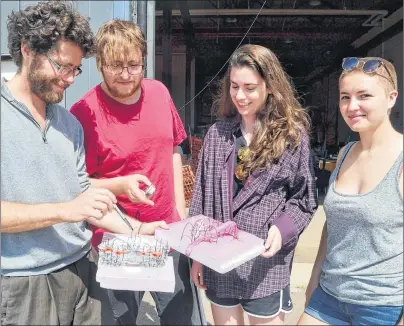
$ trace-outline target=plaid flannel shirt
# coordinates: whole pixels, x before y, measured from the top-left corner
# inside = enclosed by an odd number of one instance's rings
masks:
[[[299,236],[308,225],[317,207],[315,179],[311,161],[309,139],[307,135],[303,132],[301,144],[294,150],[287,149],[278,163],[270,166],[266,170],[251,174],[238,194],[233,199],[232,192],[232,184],[234,176],[235,154],[235,138],[234,133],[240,128],[240,117],[236,116],[215,123],[206,134],[199,161],[189,215],[192,216],[202,214],[223,222],[230,220],[235,221],[240,229],[253,234],[265,240],[270,226],[277,225],[282,235],[282,249],[273,257],[268,259],[260,256],[247,262],[226,274],[220,274],[204,266],[204,281],[207,287],[215,290],[217,297],[225,297],[251,299],[264,297],[281,290],[290,283],[291,264],[294,252]]]

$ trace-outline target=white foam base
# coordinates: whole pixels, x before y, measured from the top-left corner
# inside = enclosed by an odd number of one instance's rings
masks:
[[[167,292],[174,293],[175,281],[173,261],[173,257],[167,257],[166,264],[162,267],[150,267],[128,266],[116,266],[99,265],[96,277],[97,282],[99,282],[101,287],[110,289],[119,290],[144,291]]]

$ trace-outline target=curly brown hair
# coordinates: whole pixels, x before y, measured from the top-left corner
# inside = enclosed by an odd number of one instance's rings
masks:
[[[242,46],[235,51],[230,59],[228,68],[221,85],[221,91],[216,103],[219,116],[224,117],[231,117],[239,114],[231,99],[230,92],[230,72],[232,68],[248,67],[258,73],[264,80],[267,88],[271,90],[265,105],[257,114],[254,129],[254,135],[249,148],[249,156],[242,162],[243,168],[243,179],[247,178],[252,171],[265,169],[268,165],[277,163],[287,148],[293,149],[300,145],[302,132],[308,133],[310,127],[308,115],[299,102],[291,80],[284,70],[275,54],[270,50],[262,46],[248,44]]]
[[[56,44],[60,40],[68,40],[73,42],[79,46],[84,53],[84,58],[92,55],[95,51],[95,41],[93,33],[90,27],[88,19],[72,9],[70,5],[61,1],[51,1],[47,2],[40,2],[37,4],[29,6],[25,9],[20,11],[12,11],[8,18],[7,24],[8,32],[8,47],[11,55],[20,72],[21,70],[23,57],[21,51],[21,44],[25,44],[33,51],[38,54],[43,54],[49,52]]]

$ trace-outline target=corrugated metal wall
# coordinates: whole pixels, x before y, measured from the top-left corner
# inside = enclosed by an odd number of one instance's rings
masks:
[[[118,18],[127,20],[131,19],[131,1],[71,1],[74,8],[84,15],[90,18],[90,24],[94,34],[103,23],[112,18]],[[101,81],[101,77],[96,68],[95,58],[83,59],[82,73],[75,82],[66,92],[64,100],[61,104],[68,108],[79,99],[90,89]],[[1,54],[8,54],[7,39],[7,21],[6,17],[10,14],[12,10],[19,10],[25,8],[30,5],[37,3],[39,1],[11,1],[1,1]],[[2,61],[2,67],[6,65]]]
[[[100,26],[108,20],[114,18],[129,20],[133,19],[132,12],[136,4],[131,5],[132,1],[85,1],[71,1],[73,7],[86,16],[90,18],[90,25],[95,34]],[[76,80],[74,84],[69,87],[61,104],[68,109],[88,91],[102,80],[99,72],[97,71],[94,58],[89,59],[83,59],[82,66],[83,72]],[[173,54],[172,63],[173,80],[172,85],[172,94],[173,100],[178,109],[185,104],[185,48],[181,48],[180,50]],[[12,10],[19,10],[25,8],[29,5],[37,3],[39,1],[1,1],[1,54],[8,54],[7,39],[7,17]],[[1,62],[1,75],[8,79],[15,73],[16,68],[12,61]],[[162,54],[156,54],[155,59],[155,79],[162,81]],[[195,61],[193,60],[191,68],[191,98],[195,93]],[[194,103],[191,103],[186,109],[191,111],[191,126],[194,126]],[[180,116],[184,122],[184,110],[180,110]],[[187,131],[190,129],[186,125]]]

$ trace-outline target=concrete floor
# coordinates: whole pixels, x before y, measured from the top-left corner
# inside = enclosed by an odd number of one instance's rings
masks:
[[[150,294],[146,293],[140,309],[140,313],[137,321],[138,325],[159,325],[159,320],[154,304],[153,300]],[[294,307],[292,312],[286,315],[285,324],[288,325],[296,325],[297,322],[304,309],[305,295],[304,289],[294,289],[291,294]],[[204,295],[201,296],[204,298],[203,302],[205,309],[206,318],[209,325],[214,325],[209,302],[205,299]],[[247,320],[245,325],[248,325]]]
[[[320,205],[308,228],[302,234],[295,252],[294,263],[293,261],[291,280],[291,292],[294,308],[292,312],[286,315],[285,325],[295,325],[303,312],[305,303],[305,290],[310,277],[313,264],[315,260],[323,226],[325,221],[325,214],[322,205]],[[138,325],[159,325],[159,319],[155,309],[153,300],[149,293],[146,293],[140,309],[138,320]],[[213,325],[213,319],[211,314],[210,305],[206,299],[202,290],[203,303],[205,310],[208,325]],[[322,203],[322,197],[319,202]]]

